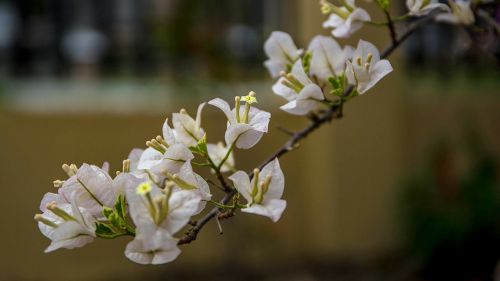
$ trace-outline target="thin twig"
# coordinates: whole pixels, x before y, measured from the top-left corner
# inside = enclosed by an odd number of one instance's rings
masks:
[[[311,133],[316,130],[324,124],[334,119],[341,118],[341,106],[337,105],[333,105],[326,111],[320,115],[312,122],[307,126],[301,130],[296,132],[288,141],[263,162],[258,168],[261,169],[276,158],[280,158],[280,157],[294,149],[301,140],[305,138]],[[431,13],[430,15],[416,22],[407,29],[400,38],[398,38],[381,53],[381,58],[386,58],[400,46],[402,42],[406,40],[411,34],[421,27],[432,22],[435,14]],[[186,244],[196,240],[198,234],[205,224],[215,217],[219,212],[220,208],[214,207],[211,211],[198,221],[196,225],[187,231],[184,236],[178,242],[179,245]],[[238,192],[234,189],[231,189],[220,202],[221,204],[226,205],[233,197]],[[343,96],[348,96],[352,91],[354,87],[350,85],[344,92]],[[253,172],[249,174],[250,178],[253,178]]]
[[[295,132],[291,130],[284,127],[278,125],[277,127],[276,125],[276,129],[277,129],[282,132],[290,136],[292,136],[296,133]]]
[[[394,23],[389,12],[390,11],[384,10],[384,14],[385,14],[387,20],[387,24],[390,34],[392,44],[395,44],[397,41],[397,36],[395,28]]]

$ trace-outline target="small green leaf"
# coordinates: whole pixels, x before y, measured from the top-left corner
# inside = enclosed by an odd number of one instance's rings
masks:
[[[115,202],[114,207],[116,213],[123,219],[127,218],[126,217],[126,206],[125,199],[123,195],[119,195]]]
[[[113,212],[114,212],[111,208],[104,206],[102,212],[105,217],[109,219],[109,215],[110,217]]]
[[[106,223],[97,222],[96,224],[96,228],[95,233],[98,237],[110,239],[115,238],[118,234],[113,231],[112,228],[105,224]]]

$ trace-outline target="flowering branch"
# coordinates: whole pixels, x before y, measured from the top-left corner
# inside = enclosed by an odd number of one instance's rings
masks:
[[[46,192],[40,205],[41,214],[35,215],[40,231],[52,241],[46,252],[64,248],[70,249],[88,244],[96,237],[109,239],[124,236],[132,236],[133,240],[126,245],[125,255],[132,261],[143,264],[160,264],[172,261],[182,252],[178,246],[194,241],[204,226],[215,217],[221,231],[219,219],[229,218],[237,211],[264,216],[277,223],[288,204],[283,198],[285,180],[278,158],[295,149],[300,142],[326,123],[342,117],[343,104],[356,96],[363,95],[394,69],[386,58],[395,50],[417,29],[435,19],[464,26],[471,25],[475,21],[470,3],[449,1],[449,7],[434,0],[425,1],[407,0],[409,13],[393,19],[389,13],[391,0],[376,0],[386,15],[392,43],[381,54],[376,46],[364,40],[359,40],[357,47],[347,46],[341,47],[333,37],[319,35],[312,39],[306,51],[297,48],[289,34],[279,31],[272,32],[263,47],[268,57],[264,64],[276,81],[272,88],[273,92],[288,101],[279,108],[291,114],[307,117],[311,124],[296,132],[281,129],[291,138],[250,173],[236,169],[233,149],[252,149],[268,131],[271,114],[254,106],[257,102],[256,92],[234,97],[234,108],[218,97],[207,103],[222,110],[228,120],[223,142],[207,144],[207,134],[202,127],[202,111],[206,103],[199,104],[195,119],[184,109],[172,114],[171,124],[167,118],[162,127],[162,134],[146,142],[147,149],[133,149],[115,177],[110,176],[107,163],[102,168],[92,165],[62,165],[68,179],[53,181],[58,193]],[[347,37],[372,20],[364,8],[356,7],[355,0],[345,0],[340,7],[321,0],[322,12],[330,15],[323,27],[331,29],[334,37]],[[394,24],[408,16],[422,18],[410,26],[398,37]],[[216,175],[219,185],[197,174],[192,165],[208,168]],[[220,201],[213,200],[209,183],[226,193]],[[215,206],[197,222],[190,220],[205,209],[207,202]],[[192,227],[181,237],[175,236],[188,225]],[[437,10],[449,12],[436,14]],[[224,173],[233,173],[226,178]],[[244,205],[239,199],[246,199]]]
[[[281,157],[296,148],[300,141],[304,139],[323,125],[328,122],[342,117],[341,110],[343,104],[332,106],[326,111],[316,118],[314,118],[312,122],[301,130],[294,133],[290,139],[276,151],[269,156],[266,160],[259,165],[259,169],[261,169],[275,159]],[[428,16],[411,25],[400,37],[395,39],[381,54],[381,58],[386,58],[392,54],[397,48],[419,28],[432,22],[434,19],[435,13]],[[180,240],[178,245],[187,244],[195,240],[198,234],[205,225],[212,219],[218,215],[221,209],[217,207],[215,207],[201,219],[191,228],[190,228]],[[233,189],[232,191],[226,194],[224,198],[219,202],[222,204],[226,204],[238,193]],[[343,96],[346,97],[353,91],[354,86],[350,86],[344,91]],[[253,173],[249,173],[249,177],[253,178]]]

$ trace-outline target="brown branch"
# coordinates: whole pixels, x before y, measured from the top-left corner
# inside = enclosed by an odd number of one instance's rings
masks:
[[[290,139],[259,166],[258,168],[261,169],[276,158],[279,158],[294,149],[300,141],[316,130],[324,124],[334,119],[342,117],[341,110],[343,105],[334,105],[317,117],[307,126],[301,130],[294,133]],[[381,53],[381,58],[386,58],[391,54],[414,32],[421,27],[430,23],[433,21],[435,13],[431,13],[430,15],[420,20],[413,24],[398,38]],[[195,240],[199,232],[204,226],[207,223],[217,215],[220,211],[219,207],[214,207],[211,211],[198,221],[196,225],[187,231],[184,236],[178,241],[178,245],[187,244]],[[220,202],[220,203],[225,205],[230,201],[237,192],[235,189],[230,190]],[[348,96],[354,88],[353,86],[349,86],[344,92],[344,96]],[[249,173],[250,178],[253,178],[253,173]]]

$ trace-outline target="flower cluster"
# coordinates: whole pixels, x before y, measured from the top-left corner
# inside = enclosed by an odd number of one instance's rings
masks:
[[[34,215],[41,232],[52,241],[45,252],[50,252],[62,248],[70,249],[83,246],[93,241],[95,237],[112,238],[123,236],[133,236],[133,240],[126,246],[125,255],[132,261],[143,264],[159,264],[173,261],[180,253],[177,234],[188,224],[192,217],[202,212],[208,203],[235,211],[236,209],[269,217],[275,222],[279,219],[286,206],[285,201],[280,199],[284,188],[284,178],[277,159],[273,161],[263,168],[261,175],[256,171],[252,180],[255,190],[251,190],[252,198],[240,188],[246,188],[240,180],[234,180],[234,187],[228,188],[238,190],[248,201],[246,205],[241,204],[236,200],[232,206],[223,206],[212,200],[212,194],[206,180],[194,171],[193,166],[208,167],[211,171],[220,175],[229,172],[234,173],[228,179],[240,179],[244,174],[249,182],[247,173],[236,170],[233,154],[233,148],[248,149],[256,145],[267,130],[271,114],[253,106],[257,102],[256,93],[250,92],[247,96],[235,97],[235,106],[232,111],[227,102],[221,99],[213,99],[207,103],[222,110],[228,120],[224,143],[213,144],[207,142],[207,134],[202,127],[202,113],[205,103],[199,105],[195,119],[183,109],[172,115],[172,127],[167,119],[162,126],[162,134],[146,142],[147,149],[133,149],[123,164],[122,171],[117,172],[114,178],[109,173],[107,164],[102,167],[84,164],[79,167],[73,164],[61,167],[69,178],[53,181],[58,193],[46,193],[40,205],[41,214]]]
[[[209,105],[221,110],[227,119],[224,142],[207,143],[210,136],[202,126],[203,111],[207,103],[199,104],[195,119],[184,109],[172,114],[171,122],[166,118],[161,130],[162,134],[147,141],[145,149],[133,149],[123,163],[122,170],[111,176],[108,163],[102,166],[65,164],[61,167],[68,178],[54,181],[57,193],[45,193],[40,205],[41,213],[34,215],[40,230],[51,242],[45,251],[49,252],[62,248],[70,249],[83,246],[93,241],[96,237],[109,239],[124,236],[132,237],[125,250],[125,256],[135,262],[143,264],[162,264],[174,260],[181,252],[179,248],[181,230],[192,224],[193,217],[202,213],[208,204],[214,205],[215,211],[232,214],[237,211],[269,217],[274,223],[279,220],[287,204],[282,198],[285,184],[284,176],[277,157],[265,163],[261,169],[255,169],[251,174],[237,170],[234,149],[252,149],[268,131],[271,114],[256,107],[257,99],[254,91],[245,96],[235,96],[233,109],[228,102],[218,97],[208,101]],[[321,0],[321,11],[329,16],[323,26],[332,30],[333,37],[319,35],[311,40],[306,50],[297,48],[291,36],[285,32],[274,31],[265,42],[264,50],[268,57],[264,64],[272,77],[277,79],[271,90],[288,101],[280,107],[285,112],[295,115],[314,115],[322,110],[340,107],[349,100],[368,91],[393,70],[389,61],[381,57],[378,49],[370,42],[360,40],[356,47],[341,45],[332,37],[347,38],[372,19],[365,9],[356,6],[355,0],[342,0],[340,6]],[[436,9],[442,12],[436,19],[456,24],[469,25],[475,21],[469,0],[449,0],[449,5],[440,4],[437,0],[407,0],[408,14],[398,18],[425,16]],[[390,0],[376,0],[377,4],[384,10],[391,26],[393,22],[389,15]],[[218,184],[201,176],[196,169],[208,169],[217,177]],[[225,193],[224,200],[215,200],[209,184]]]

